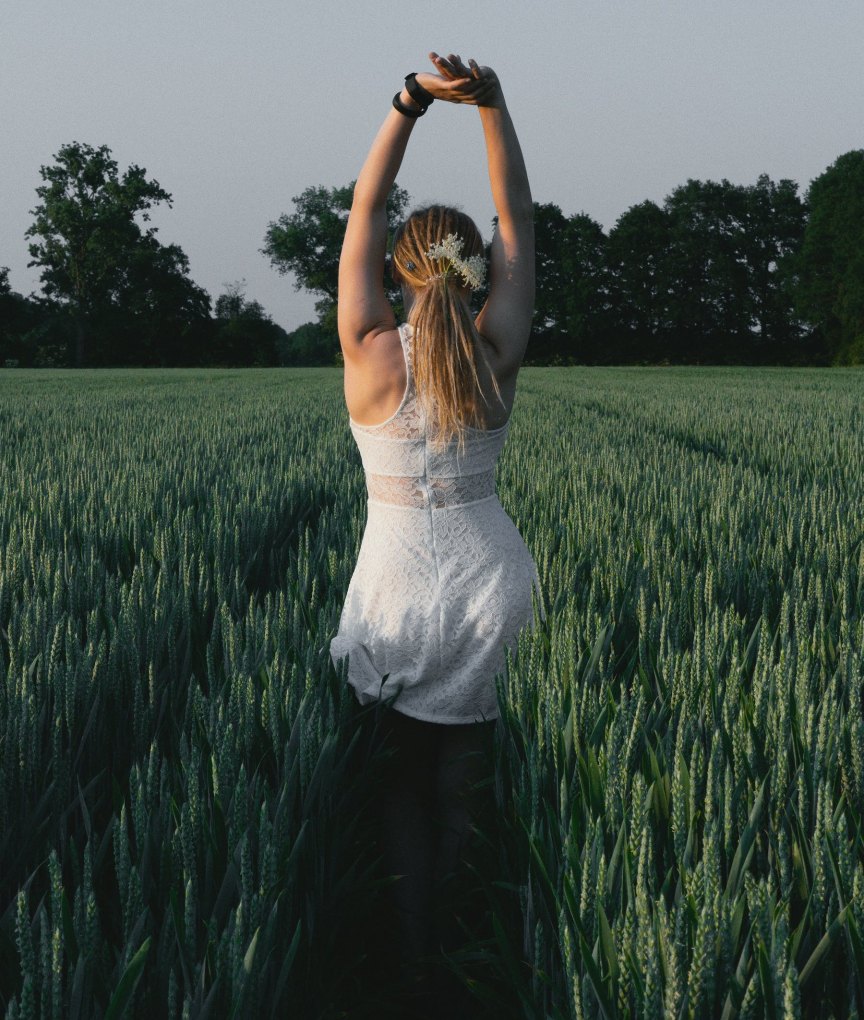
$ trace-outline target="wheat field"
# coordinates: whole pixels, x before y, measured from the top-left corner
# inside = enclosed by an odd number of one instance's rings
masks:
[[[523,369],[507,445],[498,467],[498,494],[538,563],[547,606],[547,621],[513,648],[496,684],[502,713],[495,739],[496,830],[474,879],[490,928],[452,961],[485,1016],[579,1020],[594,1017],[853,1017],[864,1006],[864,369],[616,368]],[[375,714],[361,712],[328,654],[365,524],[365,484],[336,369],[130,370],[0,372],[0,1008],[7,1020],[132,1016],[333,1018],[384,1015],[363,999],[363,973],[377,949],[362,925],[379,896],[367,818],[379,761],[363,738]]]

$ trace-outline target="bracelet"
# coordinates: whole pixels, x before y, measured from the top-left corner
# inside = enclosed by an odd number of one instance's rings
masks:
[[[425,111],[434,101],[434,97],[416,81],[416,72],[412,72],[405,77],[405,87],[412,99]]]
[[[418,110],[414,110],[406,106],[400,99],[400,92],[397,92],[393,98],[392,105],[398,112],[412,119],[415,119],[421,116],[426,112],[426,108],[422,108]]]

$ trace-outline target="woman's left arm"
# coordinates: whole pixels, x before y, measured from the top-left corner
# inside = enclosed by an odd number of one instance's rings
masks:
[[[384,290],[384,273],[387,227],[386,200],[400,167],[416,119],[405,115],[391,108],[372,145],[356,182],[339,264],[338,297],[338,333],[345,358],[356,354],[363,341],[396,326],[395,317]],[[404,88],[399,99],[410,109],[420,109]]]
[[[364,341],[396,327],[395,316],[384,291],[384,272],[387,230],[386,200],[401,165],[411,133],[417,119],[391,108],[372,145],[356,182],[340,258],[337,311],[340,342],[345,358],[356,358]],[[446,76],[433,73],[419,73],[416,80],[433,98],[455,103],[475,104],[484,97],[487,84],[472,77],[448,72]],[[411,109],[421,109],[403,86],[400,97],[401,104]]]

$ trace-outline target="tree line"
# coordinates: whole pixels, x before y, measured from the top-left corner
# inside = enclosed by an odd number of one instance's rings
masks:
[[[627,209],[608,232],[584,212],[567,217],[555,203],[535,203],[537,294],[533,334],[525,364],[864,364],[864,149],[839,156],[800,196],[796,182],[760,176],[754,185],[688,179],[661,203],[646,201]],[[121,175],[109,149],[72,143],[57,152],[53,166],[42,167],[33,224],[27,232],[32,263],[40,268],[43,294],[25,297],[10,290],[7,270],[0,268],[0,363],[83,365],[276,365],[341,363],[335,320],[339,254],[354,187],[310,187],[294,199],[294,209],[268,224],[261,251],[279,273],[293,274],[295,287],[316,294],[316,319],[289,334],[274,323],[258,302],[245,300],[243,282],[228,285],[215,302],[189,278],[188,260],[178,245],[162,245],[149,223],[149,209],[172,198],[137,165]],[[410,199],[404,189],[394,186],[387,205],[391,224],[406,215]],[[389,278],[384,282],[398,312],[400,294]]]
[[[795,181],[772,182],[766,174],[750,186],[692,179],[673,190],[661,205],[647,200],[626,210],[607,234],[587,214],[565,217],[556,205],[536,205],[538,288],[532,355],[538,363],[633,363],[831,364],[864,361],[864,218],[864,150],[841,157],[811,185],[806,200],[799,197]]]
[[[245,281],[228,282],[214,303],[209,294],[190,279],[188,258],[178,245],[160,243],[156,227],[148,226],[151,208],[161,204],[172,205],[172,196],[135,164],[122,174],[107,145],[98,148],[75,142],[60,148],[51,166],[42,166],[33,223],[27,231],[32,266],[39,266],[42,293],[26,297],[11,290],[7,269],[0,267],[0,365],[43,366],[266,366],[314,363],[315,355],[274,322],[259,302],[245,298]]]

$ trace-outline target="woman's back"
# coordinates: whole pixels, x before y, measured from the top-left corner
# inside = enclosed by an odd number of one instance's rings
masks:
[[[434,428],[417,396],[412,367],[413,340],[411,327],[406,324],[398,330],[407,382],[400,405],[387,419],[374,425],[362,425],[351,418],[350,427],[360,453],[367,481],[369,498],[380,503],[426,509],[466,505],[482,498],[496,498],[494,467],[506,441],[509,419],[496,428],[479,429],[466,426],[468,441],[462,450],[454,439],[439,448],[432,443]]]
[[[407,386],[406,366],[398,329],[392,329],[377,335],[371,343],[365,360],[361,363],[345,361],[344,388],[346,404],[351,420],[363,426],[373,426],[391,417],[400,405]],[[475,362],[481,395],[482,428],[497,429],[510,419],[515,401],[517,377],[521,364],[507,364],[489,342],[480,336],[479,341],[480,350]],[[496,395],[494,383],[497,382],[500,398]]]
[[[454,439],[439,449],[432,443],[428,420],[413,383],[411,328],[403,325],[398,332],[408,382],[401,402],[389,418],[374,425],[349,424],[362,460],[367,486],[367,523],[337,633],[330,646],[334,663],[349,655],[348,679],[363,704],[399,690],[396,707],[407,716],[440,723],[469,723],[498,716],[494,678],[505,666],[505,646],[515,647],[520,629],[533,621],[532,591],[536,591],[543,612],[539,573],[528,548],[496,495],[495,466],[509,435],[510,420],[493,429],[468,429],[464,449]]]

